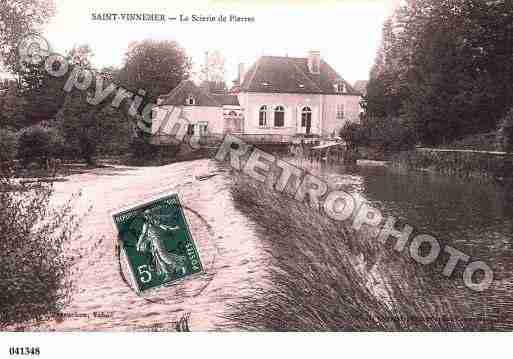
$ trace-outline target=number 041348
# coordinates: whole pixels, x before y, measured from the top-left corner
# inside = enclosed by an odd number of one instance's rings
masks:
[[[24,347],[10,347],[9,350],[9,354],[12,356],[38,356],[40,353],[40,348],[38,347],[31,347],[28,346]]]

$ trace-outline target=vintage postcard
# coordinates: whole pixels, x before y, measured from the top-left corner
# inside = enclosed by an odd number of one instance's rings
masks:
[[[211,356],[213,348],[261,357],[358,356],[369,349],[375,357],[390,349],[393,357],[428,355],[417,348],[440,350],[439,356],[493,356],[498,344],[471,345],[451,341],[463,332],[477,332],[471,342],[513,332],[513,8],[511,0],[87,0],[0,0],[0,331],[13,335],[0,340],[0,357],[76,355],[137,357],[171,355],[158,349],[173,346],[172,356]],[[248,333],[228,342],[197,332],[268,332],[262,345]],[[75,332],[83,342],[38,340],[34,332]],[[196,332],[190,342],[175,332]],[[358,341],[360,332],[369,332],[364,343]],[[277,332],[300,332],[282,337]]]

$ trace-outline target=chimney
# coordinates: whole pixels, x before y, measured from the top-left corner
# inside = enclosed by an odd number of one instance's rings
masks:
[[[312,50],[313,51],[309,51],[308,58],[308,68],[311,74],[319,74],[320,72],[320,51],[316,51]]]
[[[239,85],[243,85],[242,84],[244,80],[245,74],[245,65],[244,63],[240,63],[238,66],[239,76]]]

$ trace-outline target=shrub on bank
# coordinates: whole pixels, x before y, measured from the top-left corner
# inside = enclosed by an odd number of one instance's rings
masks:
[[[57,130],[53,128],[47,128],[35,125],[27,128],[22,131],[19,137],[18,144],[18,157],[22,164],[22,165],[26,166],[32,162],[37,162],[41,165],[45,165],[48,159],[60,157],[64,154],[65,142],[63,138]]]
[[[0,129],[0,162],[11,161],[15,159],[17,154],[17,137],[15,132],[7,129]]]
[[[143,166],[149,166],[164,165],[175,161],[177,154],[180,149],[178,145],[156,145],[148,142],[149,140],[142,138],[134,138],[129,145],[129,157],[128,162],[130,165]]]
[[[469,152],[449,151],[447,152],[424,150],[403,152],[393,156],[390,162],[394,167],[410,170],[429,170],[448,175],[453,175],[465,178],[499,179],[510,178],[513,176],[513,156],[504,156],[475,152]]]
[[[64,254],[63,246],[76,236],[77,219],[72,213],[72,199],[59,209],[52,209],[49,204],[50,197],[53,191],[52,185],[39,182],[30,184],[21,184],[13,179],[13,170],[4,164],[0,171],[0,232],[2,236],[0,242],[0,297],[0,327],[23,323],[59,312],[69,299],[72,284],[68,276],[73,261],[72,257]]]
[[[363,144],[364,140],[363,135],[362,125],[358,123],[354,122],[346,122],[340,131],[339,135],[348,145],[349,149],[355,149],[359,145]]]
[[[330,220],[325,214],[246,177],[236,174],[231,190],[236,206],[253,221],[271,261],[267,277],[268,285],[260,288],[233,305],[226,319],[243,329],[279,331],[412,330],[457,330],[477,328],[477,322],[467,323],[462,320],[463,303],[439,295],[447,286],[429,269],[415,264],[403,253],[396,252],[391,246],[382,245],[373,238],[355,233],[348,225]]]
[[[403,124],[401,120],[397,118],[364,118],[360,124],[354,123],[348,123],[340,130],[340,135],[352,148],[361,147],[369,148],[369,153],[380,153],[379,157],[383,157],[395,153],[413,148],[415,144],[415,137],[413,132],[410,128]]]

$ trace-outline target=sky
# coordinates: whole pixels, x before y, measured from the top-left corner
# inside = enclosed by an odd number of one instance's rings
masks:
[[[63,53],[75,45],[87,43],[92,47],[94,54],[93,63],[100,67],[111,65],[120,66],[130,42],[150,38],[160,40],[173,40],[178,42],[192,59],[194,71],[198,71],[205,58],[205,51],[217,49],[221,50],[226,59],[227,81],[229,85],[237,76],[238,63],[245,63],[247,68],[261,55],[305,57],[309,50],[320,50],[322,58],[330,64],[350,83],[368,78],[381,37],[381,27],[386,17],[391,14],[399,0],[194,0],[145,0],[92,0],[84,1],[56,0],[57,14],[46,27],[45,34],[54,52]],[[181,23],[177,21],[161,23],[113,21],[93,21],[92,13],[142,13],[165,14],[170,17],[193,14],[207,16],[232,15],[254,17],[254,23]]]

